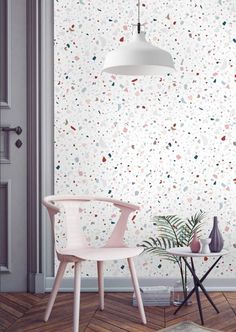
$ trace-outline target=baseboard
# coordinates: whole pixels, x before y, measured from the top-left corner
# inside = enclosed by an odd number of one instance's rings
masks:
[[[104,277],[105,292],[129,292],[133,291],[133,287],[129,278],[115,277]],[[204,284],[204,285],[208,291],[236,291],[236,278],[209,278]],[[172,278],[139,278],[139,282],[140,286],[156,286],[158,285],[173,286],[178,279]],[[81,285],[81,290],[84,292],[97,292],[97,278],[89,278],[82,278]],[[73,278],[65,278],[62,282],[60,289],[61,292],[72,292],[74,288],[73,285]],[[54,281],[54,277],[47,277],[45,281],[45,292],[50,292]]]

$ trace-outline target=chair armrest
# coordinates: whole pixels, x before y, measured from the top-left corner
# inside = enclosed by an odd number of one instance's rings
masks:
[[[57,214],[60,210],[60,208],[51,202],[55,202],[54,201],[53,197],[55,196],[49,196],[45,197],[42,201],[43,205],[47,208],[49,208],[47,209],[55,214]]]
[[[91,200],[98,201],[106,202],[111,203],[115,206],[121,209],[124,208],[129,209],[133,211],[140,210],[140,207],[137,205],[126,202],[124,202],[120,200],[110,198],[100,197],[95,197],[97,196],[93,197],[92,196]]]
[[[127,208],[133,211],[140,210],[140,207],[137,205],[132,204],[125,202],[117,201],[117,203],[113,203],[114,205],[115,206],[122,209],[123,208]]]
[[[44,198],[43,203],[47,208],[53,209],[56,213],[59,212],[59,209],[55,204],[56,201],[82,201],[80,202],[98,201],[111,203],[115,206],[121,209],[124,208],[129,209],[133,211],[139,210],[141,208],[137,205],[133,204],[114,199],[110,198],[95,196],[94,197],[90,196],[86,196],[68,195],[58,195],[56,196],[48,196]],[[53,202],[55,203],[53,205],[52,201]]]

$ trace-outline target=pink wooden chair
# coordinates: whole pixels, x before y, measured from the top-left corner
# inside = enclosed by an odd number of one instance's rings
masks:
[[[133,257],[138,256],[143,250],[143,248],[137,247],[127,247],[123,240],[128,218],[131,213],[139,209],[138,206],[109,198],[70,196],[49,196],[44,198],[43,204],[47,207],[51,221],[55,238],[54,223],[55,215],[61,211],[65,212],[65,218],[67,233],[67,243],[64,249],[56,249],[57,257],[60,263],[46,310],[44,320],[48,320],[62,279],[67,265],[67,263],[74,263],[74,296],[73,319],[73,332],[78,332],[79,326],[80,294],[80,282],[81,262],[85,260],[97,261],[98,281],[98,285],[100,304],[100,309],[104,310],[104,292],[103,269],[103,261],[110,260],[127,259],[131,275],[133,285],[141,318],[143,324],[146,324],[146,318],[143,305],[133,259]],[[120,217],[113,230],[105,246],[98,248],[92,247],[87,241],[83,232],[79,219],[79,208],[75,210],[75,206],[90,201],[94,201],[107,202],[111,203],[121,211]]]

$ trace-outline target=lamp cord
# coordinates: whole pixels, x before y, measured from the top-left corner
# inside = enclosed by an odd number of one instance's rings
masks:
[[[138,0],[138,20],[137,29],[139,35],[141,31],[140,14],[140,0]]]

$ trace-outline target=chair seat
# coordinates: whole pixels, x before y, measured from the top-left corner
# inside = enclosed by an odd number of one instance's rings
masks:
[[[85,260],[102,261],[111,260],[124,259],[133,257],[137,256],[143,252],[143,248],[137,247],[129,247],[115,248],[103,247],[99,248],[89,247],[87,248],[66,248],[59,251],[60,254],[63,255],[75,257]]]

